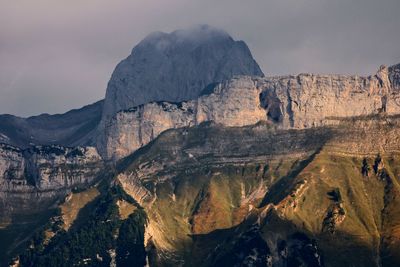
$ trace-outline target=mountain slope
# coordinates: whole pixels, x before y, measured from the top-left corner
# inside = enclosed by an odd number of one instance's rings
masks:
[[[225,32],[205,25],[188,30],[151,34],[133,49],[132,54],[118,65],[109,83],[103,110],[103,101],[59,115],[44,115],[23,119],[7,115],[0,116],[0,237],[0,264],[4,264],[14,257],[14,263],[19,266],[208,266],[398,266],[400,261],[400,202],[400,101],[400,65],[388,67],[381,66],[376,74],[367,77],[305,74],[265,78],[245,44],[234,40]],[[67,147],[78,145],[96,145],[103,159],[94,147]]]
[[[147,148],[121,163],[124,170],[118,177],[127,193],[141,203],[148,215],[147,242],[150,258],[156,266],[182,262],[187,266],[224,266],[260,264],[275,266],[300,266],[301,262],[307,266],[396,266],[398,262],[397,216],[399,208],[398,169],[400,159],[398,138],[400,129],[399,117],[369,117],[340,122],[339,126],[289,131],[275,130],[263,125],[243,128],[199,127],[187,130],[168,131]],[[365,165],[368,172],[362,172]]]
[[[34,235],[36,230],[46,223],[52,215],[58,203],[67,196],[71,190],[80,190],[91,186],[98,181],[107,177],[108,172],[94,147],[83,147],[69,148],[58,146],[36,146],[25,149],[16,148],[9,145],[0,144],[0,241],[0,266],[4,266],[4,262],[9,260],[11,255],[25,247],[26,241]]]
[[[146,247],[146,258],[151,266],[391,266],[397,266],[399,254],[398,223],[400,189],[398,177],[400,159],[399,148],[400,118],[386,115],[340,119],[337,125],[295,130],[278,129],[272,123],[260,123],[253,126],[239,127],[224,127],[218,124],[206,123],[193,127],[166,131],[149,144],[118,163],[117,172],[109,188],[117,187],[146,213],[147,220],[144,225],[142,245]],[[118,231],[107,248],[100,248],[91,254],[80,253],[77,262],[86,258],[108,265],[112,258],[96,259],[96,255],[111,255],[106,251],[117,249],[117,241],[124,233]],[[54,238],[51,247],[67,250],[72,246],[63,239]],[[86,223],[80,222],[68,230],[69,235],[83,231]],[[31,249],[37,260],[47,256],[36,249]],[[127,249],[131,249],[138,244],[130,244]],[[131,258],[131,263],[139,263]]]
[[[10,115],[0,115],[0,142],[24,148],[28,147],[32,144],[41,145],[48,145],[55,144],[67,146],[88,145],[93,145],[93,139],[94,133],[100,121],[103,103],[102,100],[84,107],[80,109],[72,110],[63,114],[52,115],[44,114],[27,118],[22,118]]]

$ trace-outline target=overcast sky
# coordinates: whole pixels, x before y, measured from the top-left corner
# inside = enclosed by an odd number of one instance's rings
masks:
[[[304,72],[354,74],[373,74],[381,64],[391,65],[400,62],[400,0],[67,0],[0,0],[0,112],[26,116],[44,113],[59,113],[94,102],[104,97],[107,83],[116,64],[128,55],[133,47],[150,32],[159,30],[168,32],[198,24],[208,24],[224,29],[234,37],[245,41],[266,75],[296,74]]]

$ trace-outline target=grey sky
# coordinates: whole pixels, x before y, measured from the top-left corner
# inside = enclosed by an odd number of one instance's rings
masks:
[[[381,64],[391,65],[400,62],[400,0],[195,0],[41,0],[0,0],[0,113],[8,113],[25,116],[43,113],[59,113],[91,103],[104,97],[107,83],[116,64],[128,55],[133,47],[150,32],[159,30],[168,32],[198,24],[208,24],[224,29],[236,39],[242,39],[248,44],[254,56],[266,75],[295,74],[305,72],[323,73],[366,74],[374,73]]]

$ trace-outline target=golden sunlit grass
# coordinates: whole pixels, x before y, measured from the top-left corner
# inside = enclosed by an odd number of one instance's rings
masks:
[[[134,205],[124,200],[119,200],[118,199],[117,204],[119,210],[120,218],[123,220],[127,219],[131,213],[132,214],[137,208]]]
[[[68,230],[76,219],[79,212],[85,205],[92,201],[100,194],[97,188],[91,188],[87,190],[82,192],[77,193],[73,193],[69,196],[65,202],[65,203],[60,206],[61,210],[62,218],[64,223],[63,228],[66,230]]]

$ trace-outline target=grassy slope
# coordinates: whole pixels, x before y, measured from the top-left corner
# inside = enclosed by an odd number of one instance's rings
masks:
[[[68,230],[73,223],[77,217],[80,210],[90,202],[94,200],[100,193],[96,187],[92,187],[87,190],[83,191],[84,192],[73,193],[69,196],[67,201],[60,206],[62,216],[63,224],[63,229]]]
[[[191,171],[189,175],[178,174],[173,185],[169,182],[157,184],[157,199],[147,210],[150,220],[155,219],[175,251],[177,258],[184,258],[187,265],[209,262],[203,260],[209,252],[215,250],[227,238],[232,235],[238,235],[236,227],[241,223],[246,224],[246,217],[253,212],[260,214],[270,204],[274,204],[279,220],[274,217],[267,216],[264,220],[262,232],[271,233],[262,235],[265,241],[270,241],[272,233],[287,237],[291,233],[301,232],[318,241],[325,266],[369,266],[373,265],[394,266],[399,262],[398,256],[399,238],[399,206],[397,200],[399,189],[398,177],[400,157],[396,152],[382,155],[386,171],[391,179],[382,180],[379,173],[375,174],[372,169],[375,159],[374,152],[370,151],[367,160],[371,169],[368,178],[360,174],[364,156],[355,154],[339,155],[337,149],[331,150],[336,144],[332,143],[308,158],[289,159],[272,162],[253,163],[246,166],[226,166],[201,172]],[[258,209],[250,212],[249,202],[245,208],[239,206],[242,192],[242,184],[249,185],[245,192],[254,192],[260,180],[260,171],[254,171],[259,165],[263,166],[270,165],[267,174],[262,179],[264,188],[269,190]],[[333,233],[323,229],[331,209],[338,206],[328,193],[338,189],[342,198],[340,205],[345,213],[341,220],[337,222]],[[284,170],[279,175],[275,173],[278,168]],[[245,169],[249,175],[243,175],[241,167]],[[213,138],[210,133],[205,140]],[[203,259],[197,263],[194,258]],[[170,196],[175,191],[174,199]],[[213,158],[212,153],[206,157]],[[268,221],[273,218],[275,222]]]
[[[163,166],[143,179],[143,184],[153,196],[144,206],[149,219],[150,239],[149,253],[150,261],[157,266],[168,266],[182,263],[186,266],[228,266],[241,259],[237,254],[252,253],[252,248],[261,249],[262,255],[276,255],[276,260],[286,264],[302,263],[306,266],[315,266],[304,248],[316,242],[323,266],[398,266],[400,251],[400,185],[398,179],[400,172],[400,154],[392,152],[382,154],[384,168],[374,174],[373,167],[377,152],[370,151],[367,161],[370,167],[369,176],[362,176],[361,171],[364,154],[339,154],[334,142],[320,148],[311,145],[314,154],[274,155],[262,158],[258,157],[287,144],[278,143],[274,148],[274,142],[268,143],[268,139],[260,135],[251,142],[252,130],[212,128],[189,131],[185,138],[181,130],[168,132],[148,146],[129,157],[120,166],[120,170],[128,173],[138,171],[139,175],[158,166]],[[332,231],[325,229],[332,210],[339,207],[345,212],[334,220]],[[285,259],[278,258],[276,251],[283,240],[288,244],[289,257]],[[306,142],[294,143],[285,148],[292,149],[308,145],[313,139],[317,143],[321,140],[311,136]],[[215,149],[211,153],[195,155],[197,162],[189,157],[189,152],[194,154],[204,147]],[[340,192],[340,200],[335,200],[330,193],[334,191]],[[227,140],[219,140],[220,136],[230,136]],[[278,138],[276,132],[271,132],[274,138]],[[224,155],[226,149],[230,156]],[[297,133],[292,131],[292,138]],[[239,147],[244,143],[246,148]]]

